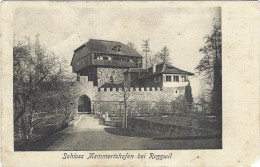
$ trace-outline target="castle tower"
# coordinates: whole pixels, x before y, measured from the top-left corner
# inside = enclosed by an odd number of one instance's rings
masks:
[[[132,68],[137,68],[142,66],[142,56],[135,50],[119,42],[93,39],[91,39],[86,43],[85,43],[74,51],[74,54],[71,63],[72,68],[73,72],[77,74],[78,79],[82,76],[88,76],[88,80],[93,82],[94,86],[98,86],[99,87],[106,83],[109,83],[112,79],[115,84],[124,82],[124,73],[127,69]]]

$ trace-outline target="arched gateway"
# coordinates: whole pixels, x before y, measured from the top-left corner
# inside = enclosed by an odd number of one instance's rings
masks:
[[[91,114],[91,101],[89,97],[85,95],[84,95],[80,96],[80,97],[78,101],[78,113],[86,113]]]

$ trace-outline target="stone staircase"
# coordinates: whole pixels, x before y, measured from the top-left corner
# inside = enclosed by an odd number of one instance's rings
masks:
[[[76,130],[105,130],[103,129],[107,126],[104,125],[104,121],[97,116],[96,115],[84,114],[79,114],[78,117],[78,119],[75,123],[73,127]]]

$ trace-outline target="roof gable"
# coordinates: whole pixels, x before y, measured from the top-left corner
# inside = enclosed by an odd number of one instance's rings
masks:
[[[72,63],[81,59],[87,56],[88,53],[90,53],[90,50],[84,45],[83,45],[76,50],[78,51],[74,51],[73,58],[72,56],[71,66],[72,64]]]
[[[113,41],[99,40],[95,39],[90,39],[87,43],[83,44],[92,52],[101,53],[113,54],[118,55],[130,56],[137,57],[142,57],[137,51],[119,42]],[[75,50],[76,53],[82,46]],[[119,48],[121,49],[118,49]]]
[[[180,74],[191,75],[195,75],[193,73],[185,71],[171,65],[167,64],[166,64],[164,69],[162,73],[167,74],[167,73],[170,74]]]
[[[156,70],[157,71],[153,72],[153,66],[148,68],[146,75],[145,75],[141,78],[147,78],[161,74],[177,74],[190,75],[194,75],[194,74],[180,69],[169,64],[165,63],[161,63],[156,65]]]

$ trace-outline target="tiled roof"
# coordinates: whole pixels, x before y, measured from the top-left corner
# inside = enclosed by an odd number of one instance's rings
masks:
[[[143,76],[140,78],[147,78],[158,75],[159,74],[181,74],[190,75],[194,75],[194,74],[180,69],[169,64],[165,63],[161,63],[156,65],[156,70],[157,71],[153,72],[153,67],[148,68],[148,72]]]
[[[166,65],[163,72],[165,74],[180,74],[191,75],[195,75],[193,73],[186,71],[180,69],[171,65],[167,64]]]
[[[142,57],[137,51],[131,48],[126,45],[119,42],[113,41],[102,40],[94,39],[90,39],[89,41],[78,48],[74,51],[76,52],[80,49],[84,47],[85,45],[91,52],[102,53],[113,54],[118,55],[129,56],[138,57]],[[116,47],[116,46],[120,46],[120,51],[116,51],[115,49],[112,49]]]

